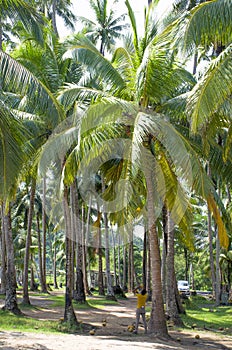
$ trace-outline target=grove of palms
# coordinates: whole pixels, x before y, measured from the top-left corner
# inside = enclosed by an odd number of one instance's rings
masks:
[[[61,42],[57,33],[56,16],[62,16],[68,25],[75,28],[69,1],[35,2],[29,6],[27,2],[14,0],[10,5],[5,1],[0,2],[4,14],[0,22],[0,100],[1,176],[0,189],[1,211],[1,291],[6,294],[5,309],[20,314],[16,293],[19,275],[23,285],[23,302],[29,304],[29,281],[34,286],[37,278],[41,292],[48,293],[47,270],[52,269],[56,289],[57,268],[64,271],[65,297],[64,321],[71,325],[78,325],[78,315],[73,306],[73,300],[83,303],[90,292],[90,270],[98,268],[98,292],[114,299],[113,285],[117,284],[131,292],[138,283],[143,283],[148,290],[152,303],[149,321],[149,334],[168,338],[166,317],[181,325],[180,313],[184,312],[177,289],[177,279],[190,279],[190,265],[192,289],[202,284],[203,276],[199,277],[192,267],[201,264],[200,257],[206,252],[207,288],[211,289],[216,303],[220,305],[222,293],[231,294],[231,146],[231,50],[232,6],[227,0],[200,1],[177,1],[170,15],[162,20],[156,16],[156,1],[148,3],[145,13],[143,35],[139,36],[132,1],[125,0],[127,13],[117,17],[106,0],[90,1],[96,17],[96,22],[83,18],[75,18],[83,23],[83,31],[71,35]],[[136,253],[136,230],[142,226],[144,237],[137,242],[144,245],[140,255]],[[9,37],[9,17],[14,11],[19,18]],[[183,265],[178,265],[179,251],[184,252]],[[186,68],[189,61],[193,62],[193,74]],[[16,34],[18,43],[13,43]]]

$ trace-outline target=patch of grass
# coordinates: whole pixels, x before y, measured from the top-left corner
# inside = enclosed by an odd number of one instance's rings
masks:
[[[96,296],[92,297],[88,297],[87,300],[89,306],[93,308],[102,309],[104,309],[104,306],[107,305],[117,305],[117,301],[109,300],[107,300],[105,296]]]
[[[232,308],[229,306],[220,306],[216,307],[214,302],[207,299],[203,297],[196,296],[189,299],[186,303],[186,315],[182,315],[181,317],[184,323],[187,328],[195,328],[212,329],[212,331],[220,331],[224,333],[231,334],[232,330]]]
[[[58,327],[58,323],[57,321],[45,320],[39,320],[31,318],[21,315],[15,315],[7,311],[0,310],[0,329],[3,330],[11,330],[23,332],[27,331],[28,332],[36,332],[41,333],[45,332],[48,333],[53,332],[57,332],[59,331]]]

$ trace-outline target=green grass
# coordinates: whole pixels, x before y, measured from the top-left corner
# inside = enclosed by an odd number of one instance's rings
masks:
[[[53,332],[59,333],[63,332],[68,333],[70,332],[81,331],[81,324],[79,329],[74,329],[68,325],[64,324],[61,320],[54,321],[48,320],[39,320],[25,316],[21,315],[15,315],[7,311],[0,310],[0,330],[8,330],[20,332],[55,333]],[[104,297],[98,296],[94,296],[92,297],[87,297],[87,304],[78,304],[74,302],[74,307],[78,313],[78,309],[90,309],[92,308],[103,309],[105,305],[114,305],[118,302],[108,300]],[[45,302],[50,301],[49,308],[54,309],[60,307],[64,309],[65,299],[63,294],[56,295],[42,294],[32,292],[31,295],[41,297]],[[19,303],[19,306],[22,311],[30,309],[40,309],[44,307],[42,306],[40,307],[32,305],[24,305]]]
[[[38,320],[24,316],[17,316],[13,314],[6,311],[0,310],[0,329],[3,330],[12,330],[20,332],[36,332],[40,333],[45,332],[58,332],[58,326],[59,322],[57,321]]]
[[[186,301],[186,315],[182,315],[181,317],[184,323],[185,327],[190,328],[195,324],[195,328],[206,329],[211,329],[214,331],[220,331],[227,334],[231,335],[232,331],[232,310],[231,306],[221,306],[215,307],[215,303],[203,297],[197,296],[193,297]]]
[[[108,300],[103,296],[96,296],[92,297],[88,297],[87,299],[87,302],[90,307],[100,309],[104,309],[104,306],[107,305],[117,305],[118,303],[116,301]]]

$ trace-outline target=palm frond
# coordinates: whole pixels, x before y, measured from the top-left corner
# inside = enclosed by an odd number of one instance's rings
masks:
[[[22,0],[12,1],[6,0],[2,0],[1,3],[1,11],[4,11],[4,14],[9,16],[7,17],[12,18],[18,18],[20,20],[27,31],[33,34],[33,38],[34,36],[38,42],[43,43],[43,40],[42,27],[44,24],[44,20],[41,14],[37,12],[35,8],[32,6],[26,1]]]
[[[43,114],[49,116],[50,122],[53,126],[57,125],[60,121],[64,119],[63,111],[50,91],[31,73],[23,66],[4,52],[0,51],[0,71],[2,82],[2,86],[3,90],[9,91],[13,91],[18,93],[22,96],[26,96],[34,107],[34,113]]]
[[[14,189],[17,183],[17,180],[22,169],[22,166],[26,156],[26,153],[24,153],[24,145],[26,142],[28,136],[28,132],[24,129],[23,125],[15,118],[11,111],[9,111],[7,107],[0,102],[0,166],[0,198],[5,199],[12,194],[12,189]]]
[[[232,92],[231,80],[232,78],[232,62],[231,58],[232,48],[232,43],[211,63],[207,71],[199,82],[195,86],[192,90],[189,96],[187,104],[187,111],[192,121],[192,131],[195,132],[205,124],[216,110],[219,108]]]
[[[179,35],[177,36],[182,37],[184,50],[189,52],[195,47],[202,46],[209,47],[212,43],[217,44],[223,46],[227,46],[231,42],[232,36],[231,26],[232,18],[232,9],[230,1],[226,0],[214,0],[212,1],[207,1],[200,4],[191,10],[187,17],[180,19],[180,27],[178,27]]]
[[[114,68],[110,62],[100,53],[88,38],[81,34],[75,36],[76,44],[69,48],[68,52],[63,56],[66,58],[71,57],[78,62],[88,67],[88,70],[95,75],[97,80],[103,80],[107,85],[109,89],[116,91],[122,91],[125,87],[125,83],[118,71]],[[95,74],[97,71],[97,75]]]

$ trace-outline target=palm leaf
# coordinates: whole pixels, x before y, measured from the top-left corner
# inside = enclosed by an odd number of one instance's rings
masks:
[[[98,75],[97,80],[103,80],[109,89],[113,91],[122,91],[125,87],[125,83],[118,71],[114,68],[110,62],[100,53],[88,38],[81,34],[75,36],[76,44],[71,47],[64,56],[66,58],[71,57],[78,62],[86,66],[90,72],[95,75],[96,71]]]
[[[41,114],[49,116],[50,122],[55,127],[60,121],[64,119],[63,111],[55,98],[51,92],[32,74],[23,66],[4,52],[0,51],[0,71],[2,82],[2,86],[3,90],[10,91],[15,91],[30,100],[31,105],[34,105],[34,114]]]
[[[11,111],[9,111],[5,105],[0,101],[0,166],[0,199],[7,199],[8,195],[10,198],[11,191],[15,188],[19,174],[22,169],[24,160],[26,156],[26,153],[24,153],[24,145],[26,141],[29,136],[28,132],[24,129],[23,125],[17,120],[15,118]]]
[[[231,79],[232,81],[232,62],[231,58],[232,48],[232,43],[210,64],[209,68],[202,78],[195,86],[191,92],[188,99],[187,106],[187,113],[191,116],[192,124],[192,131],[195,132],[205,124],[209,121],[209,119],[212,115],[223,103],[231,94],[232,90]]]
[[[18,18],[28,32],[32,33],[33,37],[35,37],[38,42],[43,43],[43,40],[42,25],[44,25],[44,20],[41,14],[37,12],[35,8],[33,7],[27,2],[23,0],[17,0],[13,1],[7,0],[1,0],[1,11],[10,18]]]
[[[200,46],[209,47],[212,43],[217,44],[221,46],[227,46],[231,42],[232,36],[231,26],[232,20],[232,9],[230,1],[226,0],[214,0],[212,1],[207,1],[200,4],[191,10],[187,17],[179,19],[180,27],[178,27],[179,35],[182,39],[183,45],[185,51],[192,51],[193,48]]]

